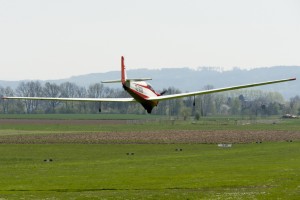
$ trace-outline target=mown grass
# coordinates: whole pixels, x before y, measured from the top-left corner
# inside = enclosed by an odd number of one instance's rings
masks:
[[[210,131],[219,130],[256,131],[274,131],[272,130],[281,131],[300,131],[300,119],[282,119],[276,118],[251,120],[245,119],[238,120],[235,118],[203,118],[199,121],[195,121],[187,120],[189,121],[164,119],[164,118],[132,120],[129,115],[129,119],[123,120],[125,122],[115,124],[99,122],[98,124],[96,118],[94,124],[87,124],[81,123],[77,124],[67,123],[43,123],[43,119],[38,123],[33,124],[23,123],[14,124],[10,123],[4,123],[0,124],[0,135],[9,132],[13,135],[17,133],[22,134],[22,130],[28,133],[28,131],[37,132],[61,132],[113,132],[136,131],[152,131],[175,130],[206,130]],[[53,115],[50,119],[56,119]],[[47,115],[44,119],[49,119]],[[23,119],[31,119],[30,118],[20,118]],[[61,119],[59,115],[57,119]]]
[[[0,199],[297,199],[300,195],[300,141],[278,142],[255,144],[234,144],[232,148],[220,148],[215,144],[146,144],[142,145],[134,144],[42,144],[28,145],[0,144]],[[300,125],[299,120],[280,120],[276,118],[257,120],[242,120],[235,118],[206,118],[199,121],[163,120],[131,120],[127,118],[128,123],[122,124],[33,124],[0,124],[0,140],[2,135],[67,133],[104,131],[109,132],[163,130],[275,130],[300,131]],[[44,162],[44,160],[52,158],[54,162]],[[127,155],[127,153],[134,153],[134,155]],[[178,148],[183,151],[174,151]],[[43,119],[49,119],[48,115]]]
[[[295,199],[299,197],[300,191],[300,142],[279,142],[273,143],[235,145],[231,148],[225,149],[219,148],[215,145],[196,144],[164,145],[72,145],[0,145],[0,199],[44,199],[49,198],[56,199],[84,199],[88,198],[105,199],[197,199],[201,198],[208,199]],[[44,162],[44,159],[52,158],[54,162]],[[183,151],[174,151],[180,147]],[[134,155],[127,155],[127,153],[134,153]]]

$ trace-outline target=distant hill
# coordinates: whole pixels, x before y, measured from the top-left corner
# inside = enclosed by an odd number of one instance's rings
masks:
[[[279,79],[298,77],[297,81],[266,86],[258,87],[262,90],[273,91],[279,91],[286,99],[300,94],[300,66],[277,66],[275,67],[269,67],[246,70],[235,68],[229,71],[221,71],[214,68],[200,68],[196,70],[187,68],[165,68],[157,70],[151,69],[144,69],[128,70],[126,75],[130,78],[138,78],[149,77],[154,79],[150,82],[156,90],[162,90],[163,88],[174,87],[179,89],[182,91],[188,91],[201,90],[206,85],[212,85],[216,88],[257,82]],[[45,82],[47,81],[59,84],[67,81],[75,83],[81,86],[88,86],[94,83],[98,83],[103,80],[120,79],[120,71],[110,71],[112,72],[100,73],[96,73],[70,77],[71,78],[56,80],[46,80],[40,82]],[[20,81],[0,81],[0,86],[4,87],[9,86],[13,88],[17,87]],[[121,88],[120,84],[107,84],[108,87]]]

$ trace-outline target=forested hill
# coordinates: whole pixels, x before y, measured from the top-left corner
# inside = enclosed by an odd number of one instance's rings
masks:
[[[248,70],[243,70],[238,68],[228,71],[221,71],[214,68],[200,68],[197,70],[186,68],[166,68],[158,70],[142,69],[128,70],[126,75],[130,78],[137,78],[150,77],[154,79],[150,82],[156,90],[161,90],[164,88],[172,87],[180,89],[182,91],[187,91],[202,90],[204,86],[211,85],[215,87],[225,87],[235,85],[280,79],[291,78],[295,77],[299,79],[296,81],[260,87],[261,90],[274,91],[280,92],[286,99],[300,94],[300,66],[280,66],[276,67],[259,68]],[[67,81],[75,83],[81,86],[87,86],[94,83],[97,83],[103,80],[120,79],[120,71],[111,71],[113,72],[87,74],[87,75],[76,76],[66,79],[40,81],[43,82],[54,82],[58,84]],[[20,81],[0,81],[0,86],[4,87],[9,86],[13,88],[17,87]],[[119,84],[107,84],[108,87],[121,88]]]

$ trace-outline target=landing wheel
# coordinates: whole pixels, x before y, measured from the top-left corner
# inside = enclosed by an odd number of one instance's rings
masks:
[[[99,112],[101,112],[101,102],[99,102]]]

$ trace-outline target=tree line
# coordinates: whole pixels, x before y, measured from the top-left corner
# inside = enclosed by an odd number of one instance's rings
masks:
[[[158,106],[152,111],[153,114],[175,116],[181,116],[185,118],[192,116],[198,119],[203,116],[218,115],[239,115],[260,116],[290,114],[300,114],[300,97],[298,96],[285,100],[281,94],[277,92],[269,92],[258,90],[245,90],[217,93],[164,101],[160,102]],[[101,110],[106,113],[122,113],[145,114],[146,112],[139,103],[93,102],[59,101],[13,100],[5,100],[1,99],[0,113],[4,114],[35,113],[97,113]],[[9,87],[0,87],[0,96],[13,96],[36,97],[59,97],[82,98],[86,97],[93,98],[115,98],[130,97],[123,89],[115,89],[107,87],[100,83],[91,84],[86,88],[70,82],[66,82],[59,84],[47,82],[43,84],[38,81],[30,81],[28,82],[21,82],[15,90]],[[164,88],[167,94],[174,94],[182,92],[174,87]],[[207,85],[201,90],[213,89],[213,85]]]

